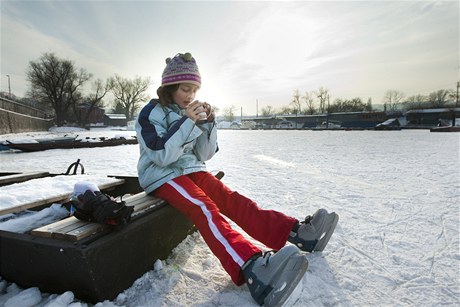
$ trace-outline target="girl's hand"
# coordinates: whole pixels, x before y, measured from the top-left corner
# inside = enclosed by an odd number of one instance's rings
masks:
[[[210,104],[206,103],[204,103],[204,108],[207,115],[207,122],[213,122],[215,118],[215,113],[213,109]]]
[[[195,102],[190,103],[185,110],[185,115],[195,122],[198,120],[206,120],[205,116],[203,116],[205,112],[205,103],[197,101],[193,101]]]

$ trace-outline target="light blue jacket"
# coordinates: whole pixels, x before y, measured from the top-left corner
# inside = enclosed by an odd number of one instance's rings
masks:
[[[179,176],[200,171],[206,171],[205,161],[210,160],[218,150],[217,139],[217,131],[215,122],[197,125],[183,113],[177,104],[170,104],[164,108],[157,99],[153,99],[140,111],[135,127],[140,149],[140,156],[137,167],[140,186],[148,193],[152,192],[166,182]]]

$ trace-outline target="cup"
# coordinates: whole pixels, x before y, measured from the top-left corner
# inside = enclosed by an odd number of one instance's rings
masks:
[[[202,124],[206,122],[207,122],[207,115],[203,106],[199,106],[197,109],[197,111],[202,111],[198,114],[199,118],[196,120],[196,124]]]

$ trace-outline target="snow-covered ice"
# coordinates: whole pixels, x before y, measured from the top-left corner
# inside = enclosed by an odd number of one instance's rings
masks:
[[[226,174],[223,180],[228,186],[254,199],[261,207],[278,210],[299,218],[312,213],[321,206],[340,215],[340,220],[336,230],[324,252],[307,255],[310,264],[306,274],[285,306],[417,306],[460,305],[459,205],[460,201],[460,133],[431,133],[425,130],[381,131],[269,131],[220,130],[219,135],[219,152],[207,165],[212,173],[222,169]],[[152,269],[137,280],[114,300],[97,303],[99,307],[119,306],[256,306],[245,286],[235,286],[199,235],[195,233],[182,242],[167,259],[152,263]],[[64,173],[69,164],[80,158],[88,174],[95,175],[136,175],[136,166],[139,153],[137,145],[123,145],[118,147],[65,150],[52,150],[32,153],[0,152],[0,171],[48,171],[52,173]],[[73,297],[73,293],[52,294],[40,292],[37,288],[24,289],[13,283],[0,279],[0,306],[91,306]],[[111,137],[116,132],[102,131],[77,133]],[[0,135],[0,140],[28,137],[21,135]],[[133,135],[132,130],[115,134]],[[34,195],[34,189],[23,191]],[[23,223],[34,223],[30,218]]]

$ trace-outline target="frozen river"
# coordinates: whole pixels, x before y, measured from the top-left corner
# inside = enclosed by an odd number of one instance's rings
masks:
[[[350,306],[365,305],[419,306],[458,305],[460,294],[459,214],[460,192],[460,133],[431,133],[425,130],[381,131],[249,131],[219,130],[219,150],[207,168],[213,172],[220,170],[225,172],[224,182],[232,188],[254,199],[262,207],[278,210],[299,218],[312,213],[321,206],[340,215],[339,225],[324,253],[307,255],[310,262],[308,271],[288,302],[287,306],[307,306],[330,305]],[[171,256],[154,270],[148,272],[113,302],[104,302],[99,306],[182,306],[194,304],[200,306],[254,306],[247,288],[234,286],[199,236],[195,235],[186,240]],[[69,164],[79,159],[89,174],[136,175],[138,145],[126,145],[116,147],[66,150],[54,150],[32,153],[0,152],[0,171],[22,171],[39,170],[57,173],[65,172]],[[19,299],[23,290],[3,280],[0,284],[0,305],[10,299]],[[42,305],[57,299],[55,296],[30,290],[24,296],[40,296]],[[98,131],[85,133],[112,136],[116,134],[135,134],[131,132]],[[86,303],[71,299],[64,300],[61,295],[62,306]],[[20,137],[3,135],[0,140]]]

